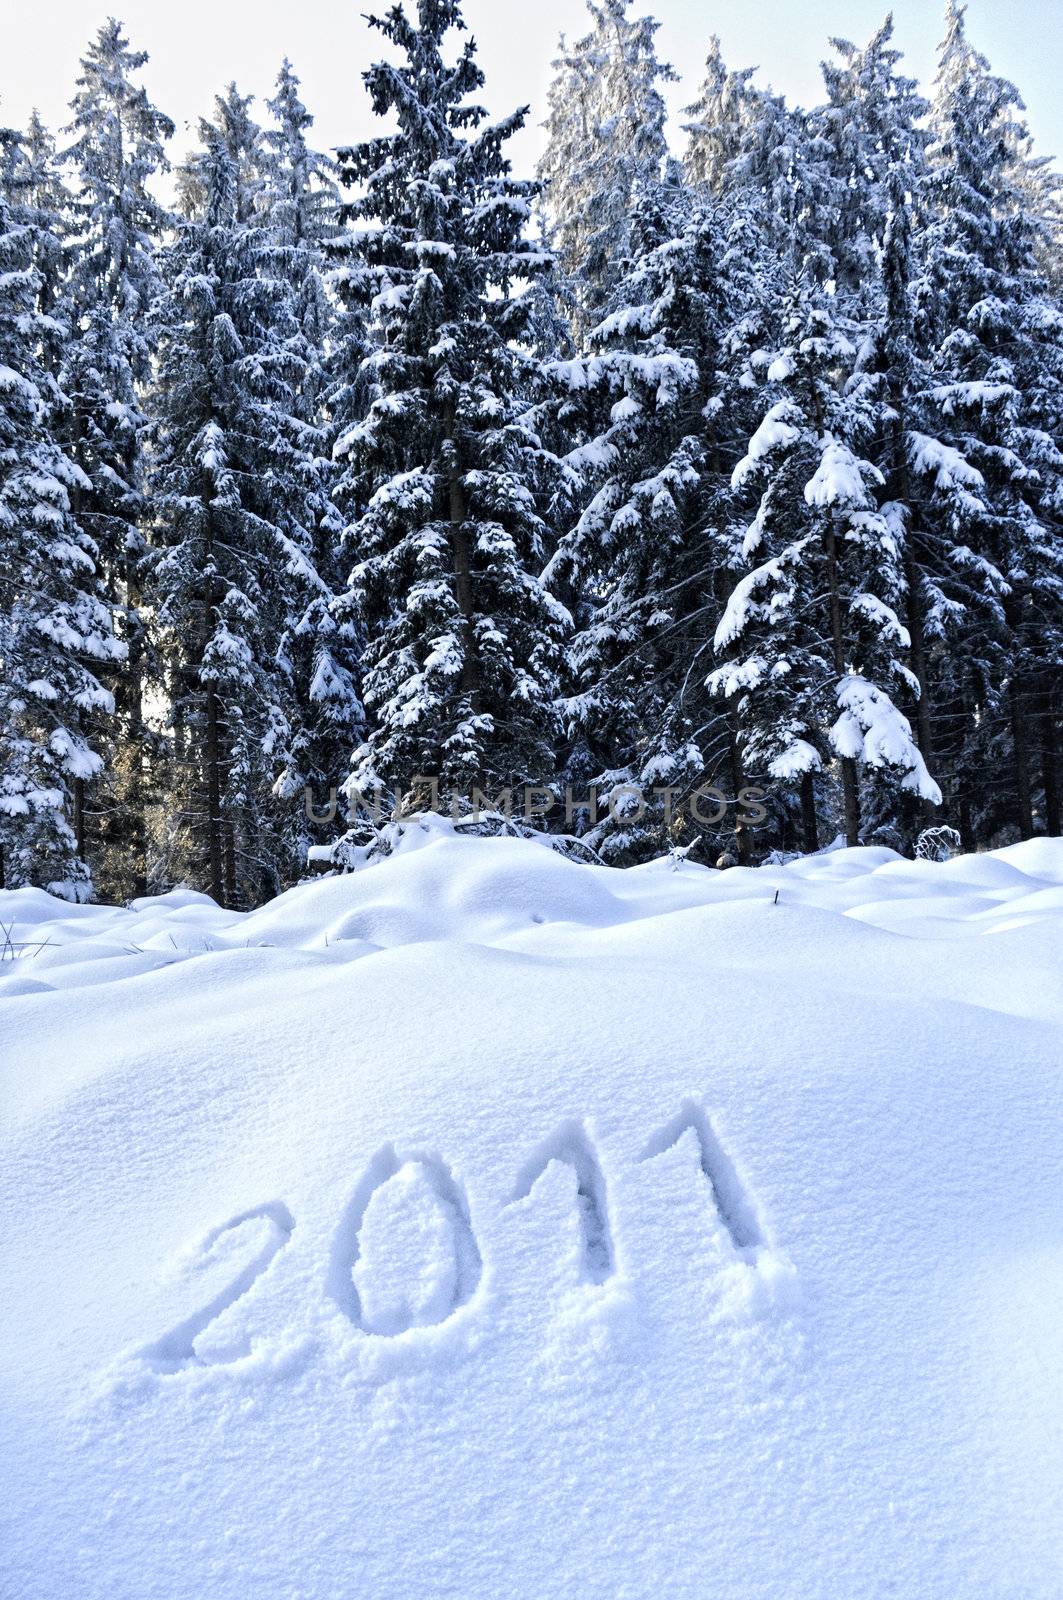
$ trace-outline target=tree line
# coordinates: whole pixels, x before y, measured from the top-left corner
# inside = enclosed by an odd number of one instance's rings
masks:
[[[233,907],[259,903],[301,877],[309,845],[329,839],[303,802],[336,789],[355,828],[364,795],[393,791],[413,806],[426,777],[461,796],[527,786],[597,794],[600,813],[577,824],[600,859],[620,865],[697,843],[745,861],[845,840],[909,848],[923,827],[947,822],[970,849],[1059,830],[1063,641],[1063,217],[1055,168],[1034,153],[1018,94],[971,45],[960,0],[951,0],[931,97],[904,75],[888,19],[865,48],[834,40],[821,105],[804,111],[725,64],[713,39],[700,92],[670,144],[653,22],[625,0],[589,0],[590,31],[557,56],[538,178],[515,177],[506,150],[529,108],[493,124],[477,101],[484,79],[457,0],[423,0],[372,19],[386,54],[362,73],[381,133],[328,156],[316,151],[296,75],[285,61],[262,120],[232,84],[170,180],[172,125],[140,84],[146,60],[111,19],[87,47],[65,131],[0,129],[0,884],[118,900],[188,882]],[[704,785],[765,791],[766,822],[754,832],[734,816],[699,834],[682,799]]]

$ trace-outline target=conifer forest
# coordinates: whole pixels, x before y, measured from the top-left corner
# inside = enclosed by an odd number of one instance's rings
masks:
[[[959,0],[949,0],[935,79],[922,86],[909,77],[889,19],[868,42],[809,41],[828,55],[819,105],[792,106],[705,38],[706,62],[680,125],[667,122],[663,87],[675,77],[637,0],[589,0],[581,36],[561,45],[548,101],[492,122],[478,105],[485,82],[459,0],[420,0],[372,19],[380,51],[350,69],[379,119],[378,136],[325,154],[289,60],[264,105],[229,84],[202,119],[190,152],[151,95],[151,63],[114,19],[86,43],[65,126],[0,129],[0,886],[118,903],[185,883],[237,911],[257,907],[306,876],[308,851],[363,836],[368,795],[417,810],[430,781],[451,805],[533,789],[557,798],[541,827],[576,837],[606,865],[632,865],[678,850],[753,864],[846,842],[911,851],[928,828],[950,828],[968,852],[1060,833],[1063,723],[1063,207],[1058,169],[1033,149],[1020,94],[982,55]],[[508,140],[529,121],[546,122],[538,173],[513,171]],[[683,802],[709,784],[727,798],[710,822]],[[737,797],[759,794],[753,826]]]

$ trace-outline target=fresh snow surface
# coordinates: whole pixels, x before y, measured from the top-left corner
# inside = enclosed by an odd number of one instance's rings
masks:
[[[906,862],[885,849],[837,850],[777,868],[714,873],[686,861],[620,872],[573,864],[532,841],[462,838],[439,820],[409,830],[397,855],[350,877],[319,879],[246,916],[183,890],[121,910],[65,904],[31,889],[0,895],[0,1047],[3,1063],[0,1591],[7,1600],[771,1600],[1058,1600],[1063,1591],[1063,843],[1045,840],[944,864]]]

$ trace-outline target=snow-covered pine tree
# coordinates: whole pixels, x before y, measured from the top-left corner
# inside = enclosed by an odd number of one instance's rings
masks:
[[[128,653],[113,683],[117,713],[109,729],[106,771],[93,796],[97,825],[91,849],[108,897],[121,899],[146,892],[148,743],[143,714],[147,644],[140,600],[146,544],[147,509],[144,491],[144,442],[147,425],[140,394],[151,377],[154,341],[149,314],[161,290],[157,254],[168,216],[150,188],[153,177],[169,170],[164,144],[173,133],[173,122],[154,107],[136,78],[149,57],[131,48],[117,20],[104,22],[82,60],[68,133],[73,141],[64,156],[75,177],[76,232],[70,247],[71,334],[65,350],[62,379],[69,401],[69,451],[88,481],[75,495],[76,514],[97,545],[108,591]]]
[[[284,824],[292,864],[304,860],[313,836],[303,795],[309,790],[320,807],[346,776],[351,750],[362,735],[363,715],[356,688],[358,632],[352,619],[337,617],[334,602],[347,576],[341,538],[344,522],[333,493],[339,476],[331,455],[337,432],[348,424],[342,375],[366,353],[357,316],[348,327],[328,291],[329,255],[343,253],[335,162],[313,150],[308,140],[314,120],[300,99],[298,77],[285,59],[269,107],[274,123],[264,131],[265,183],[262,202],[274,248],[274,275],[292,328],[284,348],[294,403],[291,419],[301,467],[292,483],[287,532],[306,554],[316,580],[306,585],[301,604],[297,593],[280,642],[278,659],[287,681],[287,745],[274,791],[285,805]]]
[[[281,255],[257,203],[264,192],[260,137],[246,100],[232,87],[217,103],[216,122],[201,124],[202,149],[192,159],[183,184],[185,203],[195,207],[165,253],[166,290],[157,312],[161,345],[155,403],[158,420],[153,456],[159,551],[150,572],[165,658],[169,716],[174,738],[174,788],[185,820],[188,860],[175,868],[191,874],[224,904],[249,904],[273,893],[293,875],[273,784],[290,741],[286,674],[277,660],[285,631],[319,581],[307,554],[308,530],[298,522],[317,477],[308,469],[291,350],[299,335],[283,280]]]
[[[356,791],[404,789],[419,775],[438,775],[444,787],[467,796],[474,787],[538,783],[552,771],[558,655],[568,617],[533,575],[542,567],[544,530],[537,503],[551,463],[526,414],[538,366],[520,347],[531,302],[521,286],[548,263],[524,235],[537,186],[511,177],[505,142],[525,123],[526,109],[490,127],[481,108],[469,99],[484,83],[471,40],[451,63],[442,55],[446,37],[464,30],[459,0],[418,0],[415,22],[398,7],[371,21],[402,56],[401,64],[377,63],[365,75],[375,112],[397,118],[397,131],[340,153],[342,177],[355,189],[362,273],[348,285],[368,311],[376,347],[362,367],[371,402],[365,419],[338,442],[353,495],[366,509],[347,531],[354,568],[351,595],[366,634],[364,695],[371,726],[350,780]]]
[[[38,179],[17,134],[7,129],[0,136],[0,653],[0,885],[37,884],[68,900],[87,899],[93,890],[74,826],[74,787],[98,776],[103,762],[86,737],[90,722],[113,711],[113,699],[96,674],[115,667],[124,654],[102,594],[96,545],[71,512],[72,498],[88,486],[83,473],[62,451],[56,437],[64,400],[45,364],[57,329],[51,311],[41,306],[45,278],[34,263],[54,260],[53,243],[40,237],[49,230]]]
[[[924,398],[932,439],[927,463],[956,488],[942,497],[938,527],[974,581],[979,604],[969,604],[943,664],[942,696],[953,710],[950,757],[966,810],[965,833],[989,837],[1009,824],[1025,837],[1036,829],[1035,806],[1058,829],[1058,714],[1051,688],[1058,681],[1060,624],[1063,617],[1063,461],[1059,449],[1063,386],[1063,317],[1038,265],[1037,250],[1045,235],[1016,176],[1015,151],[1029,147],[1018,94],[969,44],[963,5],[950,0],[932,115],[932,214],[925,238],[925,265],[918,293],[919,335],[927,350],[929,381]]]
[[[810,776],[831,762],[840,770],[844,832],[850,846],[861,837],[860,780],[874,778],[938,802],[940,797],[895,697],[913,681],[903,658],[911,641],[895,609],[903,597],[903,529],[893,507],[878,508],[883,476],[865,457],[878,416],[862,384],[852,380],[858,350],[846,329],[836,324],[836,298],[806,261],[795,280],[782,346],[768,365],[764,415],[732,477],[734,490],[751,514],[744,540],[745,573],[735,586],[716,632],[716,649],[726,660],[709,678],[712,688],[737,706],[744,768],[801,793],[807,848],[816,845]]]
[[[562,40],[549,97],[546,146],[538,170],[544,185],[549,242],[558,255],[564,282],[563,300],[579,344],[605,311],[618,278],[630,256],[630,221],[634,199],[663,174],[668,157],[662,84],[677,78],[672,67],[657,58],[655,39],[659,24],[649,16],[631,17],[632,0],[586,0],[594,26],[569,49]]]

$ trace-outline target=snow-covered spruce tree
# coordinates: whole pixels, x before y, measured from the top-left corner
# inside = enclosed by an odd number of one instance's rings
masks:
[[[794,248],[795,235],[800,235],[815,194],[810,165],[805,160],[800,182],[795,165],[803,144],[802,113],[789,110],[783,97],[754,85],[751,70],[731,71],[722,60],[718,38],[713,37],[706,63],[706,73],[697,98],[685,111],[691,120],[684,125],[688,140],[683,169],[689,184],[725,201],[732,216],[732,232],[739,218],[744,219],[751,245],[747,257],[751,268],[769,267]],[[763,298],[769,299],[767,281]]]
[[[723,58],[719,36],[713,34],[705,64],[705,75],[696,98],[684,111],[691,120],[683,125],[688,141],[684,166],[689,181],[696,186],[703,186],[716,196],[722,196],[728,186],[733,164],[742,151],[746,130],[756,118],[759,96],[750,82],[755,69],[729,70]]]
[[[914,82],[899,71],[900,53],[893,46],[893,23],[889,18],[862,50],[843,40],[832,41],[839,61],[823,65],[829,100],[811,119],[823,155],[825,235],[834,265],[835,302],[860,350],[853,378],[879,415],[868,454],[884,479],[882,508],[895,530],[902,550],[903,613],[910,638],[908,658],[916,683],[900,702],[912,717],[923,762],[935,766],[928,658],[938,648],[960,584],[948,550],[926,536],[926,504],[939,493],[938,471],[932,465],[923,397],[927,384],[926,367],[914,338],[912,284],[919,271],[918,238],[927,220],[926,106]],[[932,818],[933,807],[925,795],[919,805],[897,792],[879,796],[879,826],[896,841],[907,840]]]
[[[307,140],[314,121],[299,96],[299,80],[286,58],[278,76],[275,96],[267,104],[274,122],[263,133],[261,159],[264,176],[261,203],[275,246],[275,261],[291,284],[295,333],[292,354],[297,363],[296,393],[299,413],[313,432],[309,442],[318,448],[314,462],[323,455],[320,427],[326,383],[325,364],[333,314],[325,283],[326,249],[339,230],[339,192],[333,159],[313,150]],[[327,502],[328,483],[322,485],[321,502]]]
[[[592,30],[568,49],[562,40],[549,97],[546,147],[538,169],[544,184],[549,243],[558,254],[563,284],[563,302],[579,344],[604,313],[618,278],[630,256],[630,221],[633,202],[649,183],[662,177],[668,157],[662,84],[677,77],[672,68],[657,58],[655,36],[659,26],[650,16],[631,17],[631,0],[586,0],[593,22]]]
[[[874,293],[878,277],[878,259],[900,199],[918,207],[924,180],[924,151],[928,136],[919,126],[928,109],[913,80],[900,74],[901,53],[893,44],[893,20],[890,16],[862,49],[844,39],[831,40],[837,60],[822,63],[828,101],[810,115],[811,137],[828,184],[821,210],[834,265],[836,293],[853,311]]]
[[[703,782],[735,783],[724,716],[706,697],[697,662],[708,651],[720,595],[716,593],[719,527],[726,519],[728,430],[740,426],[743,393],[729,340],[741,313],[728,255],[727,223],[712,199],[655,183],[636,208],[631,228],[635,263],[616,288],[611,312],[593,333],[588,355],[554,364],[550,374],[562,392],[567,421],[581,441],[565,460],[568,474],[583,486],[581,512],[562,538],[545,575],[577,613],[577,632],[569,657],[571,683],[565,706],[569,742],[568,775],[575,786],[597,788],[601,815],[587,837],[612,862],[660,855],[676,837],[677,820],[691,789]]]
[[[130,48],[119,23],[112,18],[102,25],[82,60],[68,133],[73,141],[63,155],[74,177],[76,230],[70,246],[71,333],[64,355],[62,383],[69,400],[69,451],[89,482],[75,493],[76,514],[97,545],[106,584],[127,650],[126,660],[113,681],[117,714],[108,727],[106,769],[92,796],[97,820],[92,847],[102,888],[114,899],[146,892],[146,828],[149,742],[143,718],[147,644],[140,600],[146,542],[143,450],[147,424],[139,398],[152,369],[151,309],[161,290],[157,253],[168,216],[149,188],[153,177],[168,170],[165,145],[174,124],[154,107],[135,78],[149,58]]]
[[[68,244],[75,225],[73,198],[62,171],[54,137],[33,110],[24,137],[10,148],[11,164],[6,183],[8,195],[17,208],[22,225],[30,229],[33,242],[32,262],[37,282],[35,305],[40,318],[38,351],[51,382],[59,384],[67,345],[71,335],[71,314],[69,296]],[[60,411],[67,405],[56,390],[55,406]]]
[[[1025,837],[1035,831],[1035,807],[1058,830],[1058,719],[1050,687],[1058,681],[1060,622],[1063,612],[1063,463],[1059,447],[1063,389],[1063,318],[1038,266],[1037,249],[1045,236],[1016,177],[1014,152],[1028,144],[1017,90],[994,74],[967,40],[963,6],[950,0],[932,116],[932,213],[925,240],[925,266],[918,288],[918,331],[928,355],[929,381],[925,396],[931,467],[943,459],[946,479],[962,464],[960,491],[944,497],[937,528],[976,578],[979,604],[969,604],[942,663],[941,696],[952,712],[949,758],[967,814],[965,832],[987,838],[1010,825]]]
[[[1036,154],[1033,139],[1025,125],[1019,122],[1013,129],[1014,146],[1009,167],[1010,182],[1021,197],[1022,207],[1038,223],[1038,236],[1035,242],[1035,253],[1039,266],[1057,301],[1063,293],[1063,177],[1053,157]]]
[[[453,62],[443,60],[444,39],[463,26],[458,0],[419,0],[415,23],[397,7],[372,23],[403,56],[402,64],[377,63],[365,75],[375,112],[397,118],[397,131],[340,153],[342,176],[355,190],[362,274],[349,285],[370,311],[375,348],[363,366],[371,400],[367,416],[338,442],[353,494],[366,508],[346,533],[354,565],[351,599],[366,635],[363,689],[370,733],[356,755],[351,782],[355,791],[404,789],[418,775],[438,775],[444,787],[468,796],[472,789],[541,782],[553,769],[558,655],[568,617],[533,575],[543,566],[543,526],[536,504],[551,463],[526,415],[537,366],[520,348],[530,302],[519,286],[544,265],[542,252],[523,238],[537,186],[511,178],[504,145],[526,120],[523,109],[494,127],[470,98],[484,82],[470,41]]]
[[[291,350],[298,337],[278,249],[256,201],[264,191],[259,134],[244,99],[232,88],[217,103],[216,123],[201,123],[202,148],[191,161],[182,188],[193,208],[165,253],[166,291],[157,312],[161,343],[155,405],[158,420],[152,489],[159,523],[151,592],[161,632],[174,751],[173,792],[185,822],[188,859],[170,869],[189,873],[223,903],[246,906],[274,893],[293,874],[273,785],[291,737],[287,714],[288,675],[277,659],[285,632],[319,582],[307,554],[310,532],[300,521],[315,474],[307,468]]]
[[[23,210],[27,157],[15,133],[0,132],[0,718],[0,885],[37,884],[66,899],[83,900],[91,894],[91,878],[79,850],[74,821],[74,786],[96,777],[103,763],[85,736],[90,721],[113,710],[113,699],[96,674],[119,663],[125,648],[115,637],[110,613],[101,593],[96,545],[71,512],[72,496],[87,486],[84,475],[60,448],[55,431],[61,398],[43,362],[55,328],[41,307],[42,277],[33,263],[43,255],[39,234],[48,225],[36,203]]]
[[[363,715],[355,684],[359,635],[353,620],[338,617],[333,602],[345,583],[347,567],[342,550],[343,518],[333,492],[339,479],[331,447],[349,421],[343,375],[365,356],[365,342],[357,315],[349,327],[327,289],[330,256],[343,252],[334,161],[312,149],[308,141],[313,119],[300,99],[298,79],[285,59],[269,107],[274,123],[263,133],[265,179],[262,204],[273,248],[272,272],[287,306],[284,314],[290,325],[283,351],[294,399],[291,422],[299,459],[287,531],[305,552],[315,578],[287,620],[277,658],[287,681],[287,742],[274,792],[284,805],[283,824],[292,865],[304,860],[313,836],[303,795],[309,790],[320,807],[346,776],[351,751],[363,730]]]
[[[878,508],[883,478],[863,453],[874,434],[876,412],[860,382],[850,383],[857,349],[845,330],[835,324],[834,297],[806,266],[794,284],[783,344],[768,367],[765,414],[732,478],[751,515],[744,540],[745,574],[735,586],[716,632],[716,649],[726,660],[709,678],[714,690],[737,704],[745,770],[799,790],[802,786],[807,848],[816,844],[809,776],[831,762],[840,770],[845,837],[854,846],[861,837],[860,780],[875,778],[937,801],[941,798],[916,745],[910,725],[896,705],[897,692],[911,686],[911,674],[903,658],[911,641],[895,610],[903,595],[903,526],[892,507]]]
[[[687,181],[721,199],[739,187],[763,189],[783,226],[792,210],[793,198],[787,191],[794,145],[792,117],[783,98],[752,83],[755,69],[729,70],[722,56],[719,37],[713,35],[706,60],[705,75],[695,101],[684,110],[690,120],[683,125],[688,138],[684,164]]]

